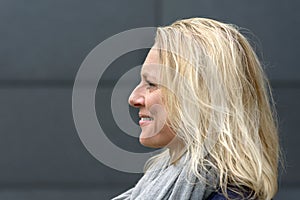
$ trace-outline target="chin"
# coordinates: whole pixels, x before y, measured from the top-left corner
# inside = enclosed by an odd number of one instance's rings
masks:
[[[143,138],[140,137],[139,140],[140,144],[146,147],[153,148],[162,148],[164,145],[157,143],[153,137]]]

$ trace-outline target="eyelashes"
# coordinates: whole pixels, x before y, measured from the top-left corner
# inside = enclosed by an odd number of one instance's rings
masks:
[[[158,87],[157,86],[157,84],[151,82],[147,80],[146,79],[147,87],[145,88],[150,89]]]
[[[155,86],[157,85],[149,81],[146,81],[149,86]]]

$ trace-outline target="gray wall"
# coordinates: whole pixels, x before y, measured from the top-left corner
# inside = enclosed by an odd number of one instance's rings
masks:
[[[299,1],[293,0],[280,1],[276,0],[261,1],[231,0],[222,1],[212,0],[191,0],[187,1],[171,0],[121,0],[99,1],[93,0],[0,0],[0,117],[1,127],[0,152],[1,156],[0,167],[0,199],[65,199],[107,199],[130,187],[140,178],[141,174],[130,174],[111,169],[97,161],[85,148],[77,135],[72,116],[72,88],[76,73],[87,54],[99,43],[112,35],[131,28],[149,26],[166,25],[177,19],[195,16],[210,17],[235,24],[250,29],[259,40],[263,60],[272,85],[280,119],[280,134],[285,160],[285,171],[281,172],[280,189],[276,199],[299,199],[295,197],[300,195],[300,160],[298,154],[298,142],[300,138],[297,126],[300,110],[299,102],[300,96],[300,71],[298,65],[300,25]],[[123,137],[109,117],[104,119],[107,129],[111,131],[110,139],[123,148],[142,152],[150,150],[140,146],[137,140]],[[101,94],[96,95],[98,113],[106,113],[109,100],[100,98],[109,95],[119,70],[109,72]],[[113,64],[116,69],[141,64],[147,51],[139,51],[126,54]]]

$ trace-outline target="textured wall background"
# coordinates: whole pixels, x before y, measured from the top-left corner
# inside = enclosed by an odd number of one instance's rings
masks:
[[[293,0],[280,1],[276,0],[259,1],[233,0],[220,1],[214,0],[152,0],[144,1],[134,0],[112,1],[94,0],[0,0],[0,7],[0,128],[0,199],[65,199],[108,199],[132,186],[139,178],[141,174],[129,174],[116,171],[105,166],[91,156],[82,144],[76,132],[72,116],[72,88],[76,73],[87,54],[102,41],[115,34],[132,28],[148,26],[166,25],[177,19],[196,16],[209,17],[236,24],[252,31],[259,40],[259,47],[273,87],[280,120],[280,136],[286,161],[285,163],[286,171],[282,173],[280,180],[280,190],[276,199],[299,199],[295,197],[300,195],[300,174],[298,170],[300,166],[298,143],[300,137],[298,133],[300,89],[300,72],[298,64],[300,25],[299,1]],[[139,151],[150,151],[140,146],[137,141],[119,134],[114,123],[109,117],[103,120],[111,134],[110,138],[122,148]],[[104,88],[96,97],[97,103],[96,107],[99,114],[106,114],[109,101],[104,97],[108,97],[119,70],[107,72]],[[111,67],[115,69],[141,64],[147,51],[137,51],[122,56]]]

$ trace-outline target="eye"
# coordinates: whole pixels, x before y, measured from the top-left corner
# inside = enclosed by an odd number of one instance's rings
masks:
[[[157,85],[147,80],[146,81],[147,85],[147,89],[149,89],[157,87]]]

